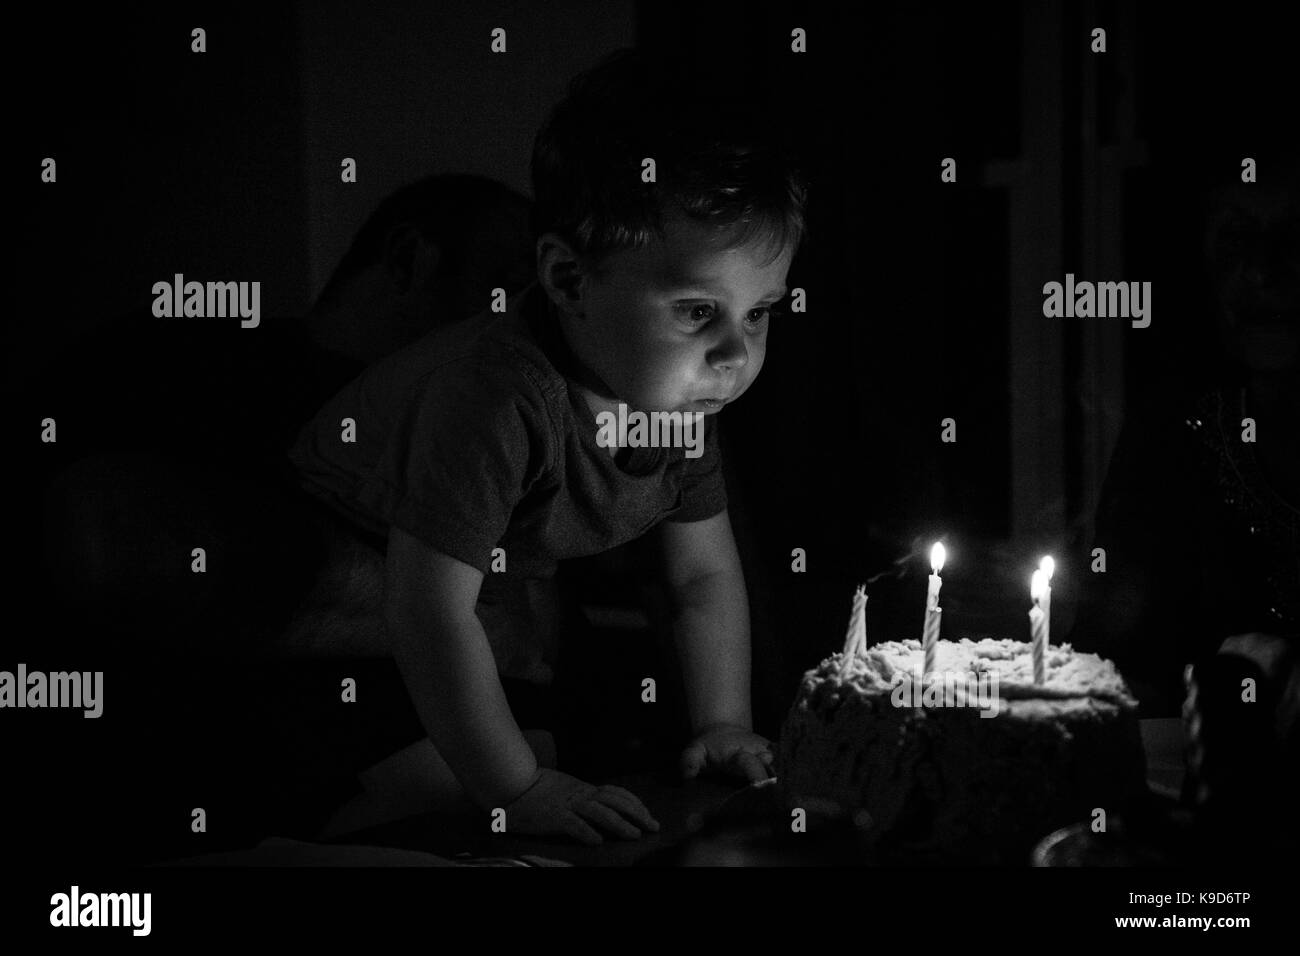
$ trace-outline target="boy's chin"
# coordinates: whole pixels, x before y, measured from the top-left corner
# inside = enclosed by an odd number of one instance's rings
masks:
[[[717,413],[730,404],[730,400],[720,402],[694,401],[686,403],[680,410],[684,412],[698,412],[707,415],[711,415]]]
[[[633,402],[625,402],[629,411],[638,410],[648,414],[659,413],[663,414],[700,412],[707,415],[715,414],[731,404],[733,400],[729,400],[722,402],[708,402],[692,400],[675,402],[653,401],[640,404]]]

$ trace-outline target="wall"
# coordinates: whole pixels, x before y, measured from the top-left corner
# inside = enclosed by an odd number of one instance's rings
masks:
[[[369,211],[388,193],[415,178],[438,171],[489,175],[531,197],[528,168],[534,134],[570,78],[614,49],[634,44],[632,2],[589,0],[564,4],[562,17],[551,4],[459,1],[450,3],[395,2],[364,7],[342,2],[302,3],[298,31],[302,72],[308,227],[307,245],[311,289],[319,291]],[[340,161],[346,156],[358,160],[357,184],[340,183]],[[490,52],[491,30],[506,29],[507,55]]]

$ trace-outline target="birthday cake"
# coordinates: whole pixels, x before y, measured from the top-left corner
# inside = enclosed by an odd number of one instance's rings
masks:
[[[776,782],[786,809],[804,808],[808,815],[851,821],[862,842],[882,860],[1026,863],[1035,842],[1059,827],[1079,822],[1102,825],[1145,795],[1145,763],[1137,722],[1137,704],[1112,663],[1062,644],[1046,648],[1044,682],[1035,684],[1030,643],[1009,640],[939,641],[932,669],[922,679],[923,651],[919,641],[881,643],[861,653],[833,655],[806,674],[780,736]]]

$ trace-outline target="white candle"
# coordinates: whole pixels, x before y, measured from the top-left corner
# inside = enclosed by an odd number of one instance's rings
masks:
[[[865,613],[866,594],[864,585],[860,585],[855,592],[850,620],[842,653],[841,668],[841,673],[846,673],[851,661],[866,650]]]
[[[931,555],[932,574],[928,578],[927,610],[937,608],[940,590],[942,582],[938,573],[942,568],[946,559],[946,550],[941,542],[937,542],[932,548]]]
[[[865,605],[867,601],[867,595],[865,591],[865,585],[859,585],[855,595],[854,632],[854,655],[866,654],[867,646],[867,638],[865,628]]]
[[[933,671],[936,659],[940,626],[941,610],[937,604],[942,583],[938,572],[942,569],[946,556],[946,551],[942,543],[938,542],[933,547],[931,553],[932,574],[929,576],[925,617],[923,628],[922,644],[924,653],[923,675]]]
[[[932,673],[935,668],[938,640],[940,628],[941,609],[937,607],[927,610],[924,623],[923,636],[924,661],[923,666],[923,675]]]
[[[1044,573],[1043,591],[1040,603],[1044,616],[1044,645],[1050,644],[1051,596],[1050,582],[1054,572],[1054,559],[1050,556],[1044,556],[1040,562],[1040,571]]]
[[[1031,579],[1031,595],[1034,605],[1029,614],[1031,629],[1031,652],[1033,668],[1033,679],[1035,684],[1045,683],[1045,652],[1048,638],[1046,623],[1046,614],[1041,606],[1041,601],[1046,587],[1047,576],[1042,569],[1035,571]]]

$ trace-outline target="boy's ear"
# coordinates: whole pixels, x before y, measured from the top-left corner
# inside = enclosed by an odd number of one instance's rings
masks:
[[[584,307],[585,291],[585,276],[578,257],[566,241],[551,232],[539,238],[537,247],[538,267],[538,279],[549,297],[556,306],[567,311],[581,313]]]
[[[441,260],[441,251],[437,244],[425,238],[418,228],[408,223],[397,224],[389,233],[384,250],[384,272],[399,295],[405,295],[423,289],[437,273]]]

